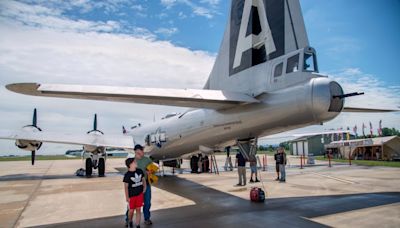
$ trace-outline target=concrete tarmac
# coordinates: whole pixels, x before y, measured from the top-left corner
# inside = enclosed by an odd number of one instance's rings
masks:
[[[260,173],[267,193],[266,203],[253,203],[249,201],[249,191],[252,186],[262,187],[262,182],[239,187],[234,186],[237,182],[237,172],[222,172],[218,175],[212,174],[191,174],[185,173],[161,177],[159,183],[152,187],[152,213],[153,227],[273,227],[400,227],[400,168],[368,167],[335,163],[330,169],[325,162],[318,162],[315,166],[302,169],[298,166],[299,160],[293,156],[289,158],[290,164],[287,169],[287,183],[274,182],[275,174],[271,156],[268,160],[268,171]],[[82,160],[38,161],[33,168],[29,162],[0,162],[0,227],[123,227],[125,207],[122,179],[124,159],[108,159],[107,164],[107,176],[102,178],[97,177],[85,178],[74,176],[74,171],[82,166]],[[217,156],[220,170],[224,162],[224,156]],[[172,171],[166,169],[166,174]]]

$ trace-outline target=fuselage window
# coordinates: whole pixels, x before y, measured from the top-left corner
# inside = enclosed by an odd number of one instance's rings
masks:
[[[276,65],[274,72],[274,77],[278,77],[282,75],[283,67],[283,63],[278,63],[280,64]]]
[[[316,72],[315,59],[314,54],[306,53],[304,55],[304,70],[307,71],[312,72]]]
[[[293,56],[289,58],[288,58],[287,62],[287,66],[286,73],[288,73],[297,72],[299,68],[299,54],[297,54]]]

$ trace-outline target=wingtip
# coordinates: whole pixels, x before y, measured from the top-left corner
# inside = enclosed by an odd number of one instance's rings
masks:
[[[38,95],[38,91],[37,89],[39,88],[40,84],[36,83],[12,83],[14,84],[9,84],[5,86],[8,90],[13,92],[22,94],[31,95]]]

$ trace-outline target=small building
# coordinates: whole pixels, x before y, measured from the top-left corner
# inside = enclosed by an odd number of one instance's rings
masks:
[[[343,158],[348,158],[361,160],[400,160],[400,136],[386,136],[388,137],[383,137],[360,139],[350,140],[334,141],[326,145],[325,146],[325,150],[338,155]]]
[[[292,155],[301,155],[308,156],[309,154],[316,155],[321,155],[325,154],[325,145],[330,143],[332,141],[331,137],[332,138],[330,134],[318,134],[320,135],[315,135],[303,136],[289,141],[289,145],[290,151]],[[350,134],[350,138],[355,138],[353,137],[355,136]]]

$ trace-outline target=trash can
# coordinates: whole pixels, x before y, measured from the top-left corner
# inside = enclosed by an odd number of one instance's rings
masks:
[[[314,154],[310,154],[308,155],[307,164],[312,165],[316,164],[315,163],[315,159],[313,155]]]

